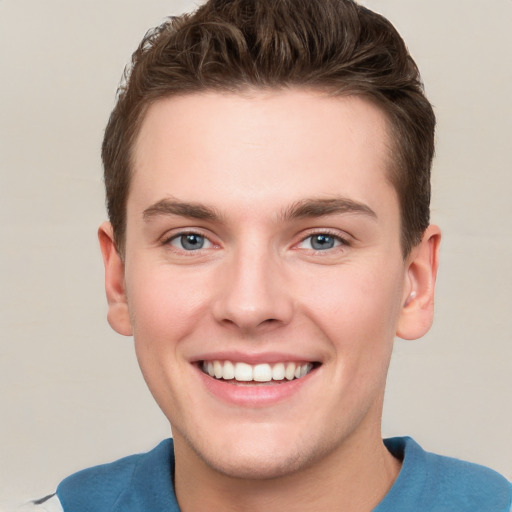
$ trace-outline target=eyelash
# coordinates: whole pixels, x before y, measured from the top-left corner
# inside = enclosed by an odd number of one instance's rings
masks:
[[[323,235],[332,239],[339,244],[325,249],[316,249],[312,247],[305,250],[313,251],[315,254],[332,252],[334,250],[350,246],[350,242],[338,233],[328,229],[324,229],[312,232],[302,238],[295,247],[316,236]],[[184,231],[176,233],[164,238],[161,243],[164,245],[172,245],[172,242],[186,236],[195,236],[200,237],[211,246],[209,247],[201,247],[197,249],[192,249],[188,250],[184,248],[174,247],[177,250],[183,253],[191,255],[200,251],[214,247],[218,247],[218,245],[211,241],[209,237],[199,231]]]
[[[342,249],[350,246],[350,242],[345,237],[341,236],[338,232],[334,232],[328,229],[322,229],[317,231],[309,233],[308,235],[302,238],[299,244],[301,244],[307,240],[320,235],[324,235],[335,240],[337,242],[339,242],[339,245],[329,248],[323,250],[311,248],[310,251],[314,251],[315,254],[331,252],[337,249]]]
[[[209,237],[199,231],[189,230],[191,231],[184,231],[176,233],[166,237],[161,241],[162,245],[172,245],[172,241],[178,240],[183,237],[192,236],[201,237],[205,242],[209,243],[212,247],[217,246],[210,239]],[[183,253],[190,254],[196,253],[202,250],[203,247],[193,250],[188,250],[183,248],[173,247],[177,250]]]

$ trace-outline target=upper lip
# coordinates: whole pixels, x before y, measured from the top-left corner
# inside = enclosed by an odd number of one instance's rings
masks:
[[[203,361],[223,361],[242,362],[253,365],[266,363],[270,364],[284,362],[294,362],[298,363],[319,362],[318,358],[312,358],[303,354],[302,355],[280,352],[251,353],[234,351],[215,351],[201,354],[193,357],[190,361],[193,363],[197,363]]]

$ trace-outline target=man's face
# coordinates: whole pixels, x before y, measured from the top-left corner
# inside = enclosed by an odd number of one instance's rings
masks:
[[[235,95],[209,93],[182,96],[158,101],[148,110],[135,148],[134,173],[128,199],[124,284],[138,359],[149,388],[171,423],[178,452],[191,452],[209,467],[230,475],[261,478],[281,475],[306,467],[369,437],[380,436],[380,419],[386,374],[393,340],[407,291],[407,267],[401,254],[399,208],[395,191],[386,179],[389,149],[385,116],[373,104],[356,97],[328,98],[312,92],[278,91]]]

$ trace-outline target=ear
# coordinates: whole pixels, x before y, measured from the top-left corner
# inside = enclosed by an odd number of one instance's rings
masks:
[[[412,249],[406,263],[406,267],[403,304],[398,323],[396,335],[401,338],[409,340],[418,339],[428,332],[433,322],[434,295],[435,283],[438,266],[438,259],[441,236],[440,229],[434,225],[430,225],[425,232],[420,243]]]
[[[130,319],[124,279],[125,275],[125,266],[123,261],[117,250],[114,240],[112,225],[108,222],[104,222],[98,229],[98,236],[104,264],[105,272],[105,287],[108,303],[108,313],[107,318],[110,325],[114,330],[120,334],[127,336],[132,335],[132,331]]]

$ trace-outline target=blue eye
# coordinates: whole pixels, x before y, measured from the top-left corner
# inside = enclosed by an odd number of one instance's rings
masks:
[[[173,246],[186,251],[193,251],[198,250],[209,247],[212,245],[210,241],[203,236],[196,233],[187,233],[176,236],[169,243]]]
[[[344,242],[341,238],[327,233],[317,233],[309,236],[302,241],[298,247],[306,249],[311,249],[317,251],[323,251],[327,250],[332,249],[343,244]]]
[[[321,250],[330,249],[334,247],[335,241],[334,237],[327,235],[323,234],[319,234],[311,237],[311,245],[313,249],[317,250]]]

